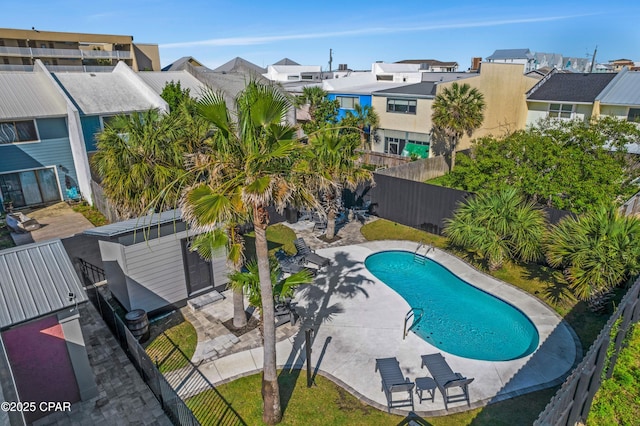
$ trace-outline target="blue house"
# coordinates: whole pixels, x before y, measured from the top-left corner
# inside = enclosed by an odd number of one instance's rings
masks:
[[[350,92],[345,92],[343,93],[329,93],[327,97],[330,100],[337,100],[340,105],[338,116],[338,120],[341,120],[346,114],[348,110],[355,114],[355,105],[367,106],[371,106],[371,93],[366,94]]]
[[[74,126],[74,120],[69,118],[69,106],[62,92],[55,83],[50,74],[40,62],[36,61],[33,72],[0,72],[0,195],[4,207],[20,208],[57,202],[66,198],[66,189],[73,186],[83,189],[88,185],[84,172],[89,171],[85,151],[76,149],[72,146],[78,135]]]

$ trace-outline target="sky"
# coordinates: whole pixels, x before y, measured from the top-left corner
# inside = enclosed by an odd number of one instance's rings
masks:
[[[640,61],[640,2],[615,0],[607,1],[556,1],[540,0],[533,2],[459,0],[455,2],[408,0],[403,1],[349,0],[338,2],[325,2],[230,0],[110,0],[106,1],[52,0],[29,0],[25,3],[13,1],[3,5],[0,17],[0,27],[7,28],[106,34],[132,35],[135,43],[158,43],[162,67],[183,56],[191,56],[210,68],[214,68],[238,56],[264,67],[286,57],[304,65],[319,65],[328,70],[329,50],[333,49],[333,69],[344,63],[352,69],[370,69],[374,61],[394,62],[405,59],[433,59],[458,62],[460,71],[468,69],[474,56],[485,58],[498,49],[528,48],[533,52],[557,53],[567,56],[590,58],[597,46],[596,61],[601,62],[623,58]]]

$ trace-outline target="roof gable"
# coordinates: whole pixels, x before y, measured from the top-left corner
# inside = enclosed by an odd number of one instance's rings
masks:
[[[255,64],[240,57],[237,57],[214,69],[213,68],[213,72],[240,72],[248,70],[252,71],[259,74],[262,74],[266,72],[266,69],[259,66]]]
[[[534,56],[528,48],[522,49],[501,49],[495,50],[493,54],[485,59],[490,60],[494,60],[517,59],[525,59],[529,60],[534,58]]]

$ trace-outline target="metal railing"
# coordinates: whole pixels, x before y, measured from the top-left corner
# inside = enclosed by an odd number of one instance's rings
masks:
[[[105,59],[132,59],[131,51],[111,50],[94,50],[72,49],[42,48],[20,47],[0,46],[0,56],[27,57],[67,58]]]
[[[174,342],[164,333],[157,339],[151,354],[156,354],[153,361],[116,312],[118,310],[110,303],[95,285],[105,275],[102,269],[79,258],[80,266],[88,295],[116,339],[142,378],[159,402],[167,416],[176,425],[194,426],[205,425],[242,426],[246,424],[239,415]],[[195,414],[188,406],[191,400],[196,408]]]
[[[408,334],[413,328],[415,326],[419,323],[422,318],[424,314],[424,310],[421,308],[411,308],[405,316],[403,330],[403,341]],[[414,318],[413,322],[412,322],[411,326],[407,327],[408,322],[413,318]],[[419,311],[419,316],[416,317],[416,311]]]

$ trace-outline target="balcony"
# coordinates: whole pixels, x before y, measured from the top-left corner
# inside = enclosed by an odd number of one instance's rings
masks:
[[[124,60],[131,59],[131,53],[128,51],[114,51],[92,50],[68,49],[35,48],[25,47],[18,47],[0,46],[0,56],[11,57],[47,58],[60,58],[99,59],[107,59]]]
[[[114,66],[83,65],[69,65],[65,66],[59,65],[45,65],[50,72],[111,72],[114,68]],[[29,72],[33,71],[33,65],[5,64],[0,64],[0,71],[24,71]]]

